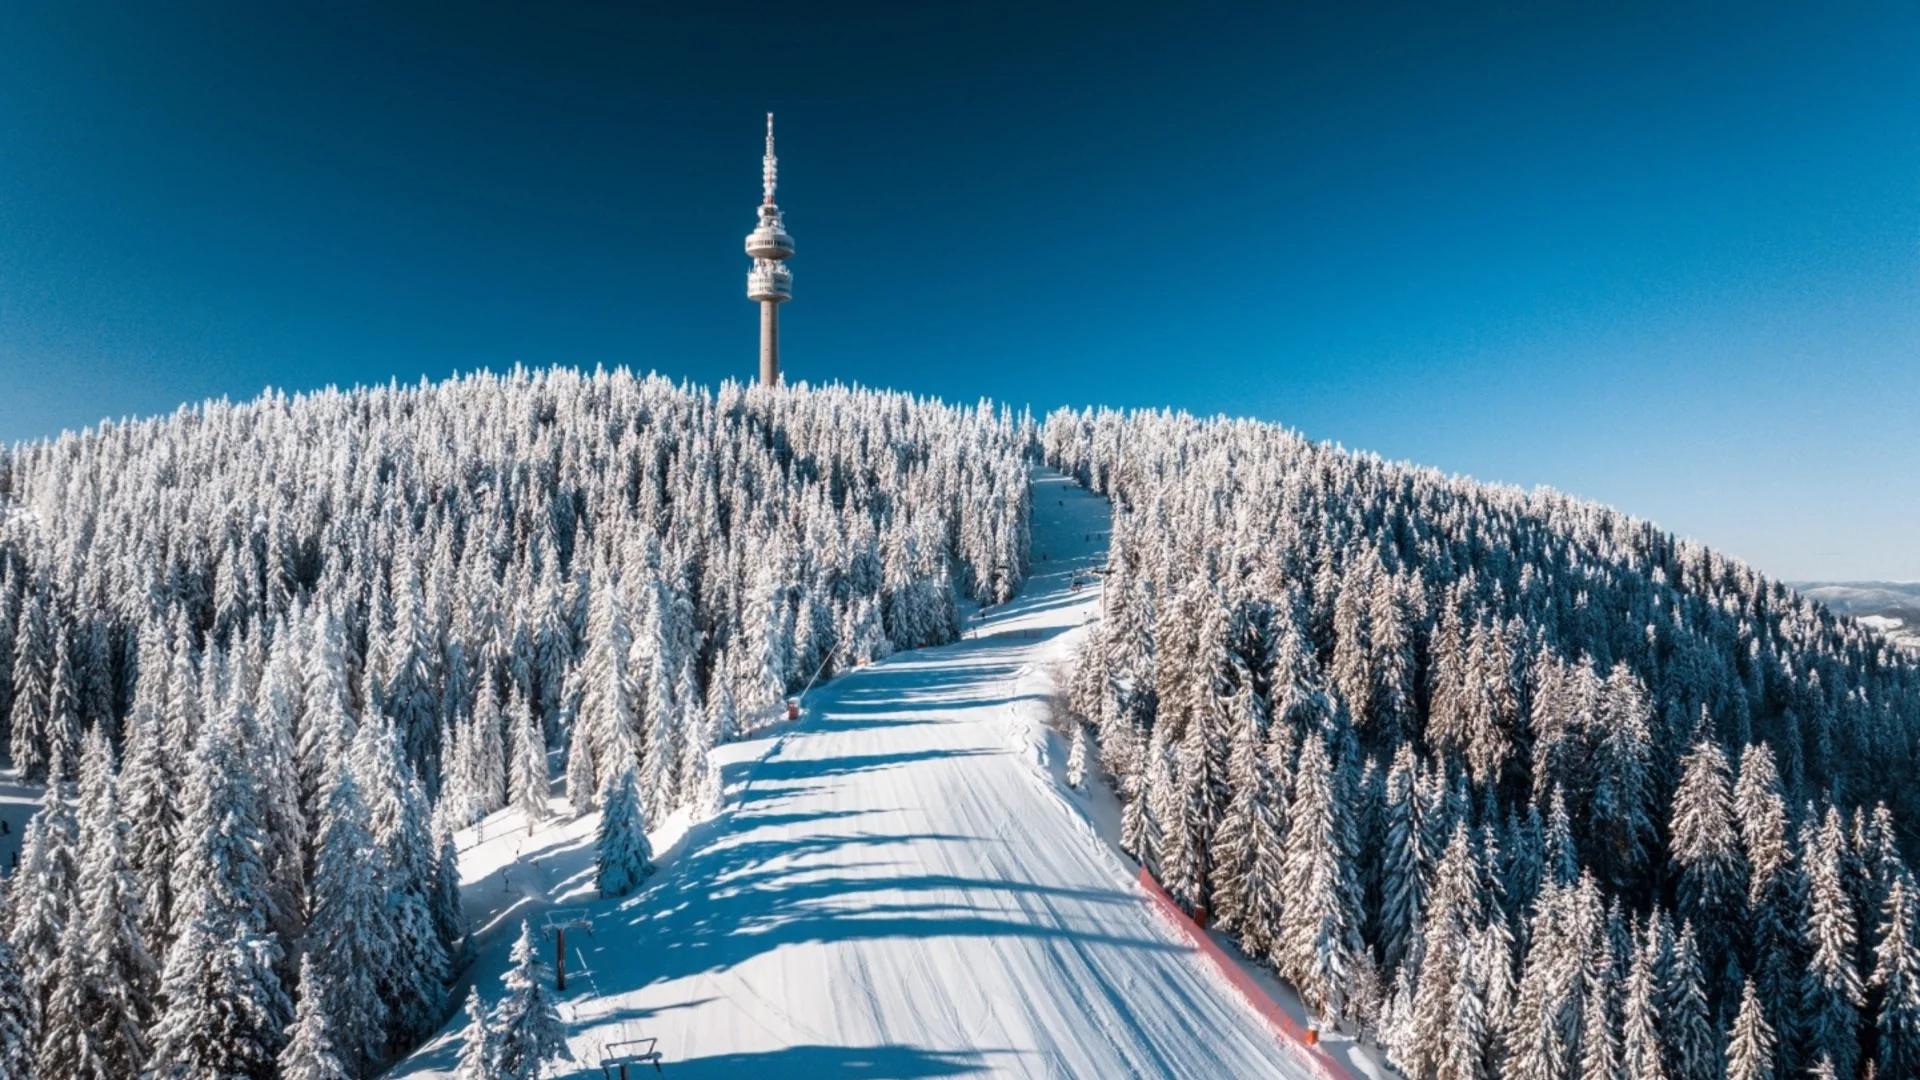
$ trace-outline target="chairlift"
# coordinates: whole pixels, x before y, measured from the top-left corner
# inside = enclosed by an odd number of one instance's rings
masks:
[[[545,917],[542,928],[543,936],[555,942],[555,954],[556,990],[564,992],[566,988],[566,932],[570,929],[584,930],[588,936],[592,937],[592,919],[586,908],[563,908],[550,910]]]
[[[625,1040],[607,1045],[604,1049],[600,1061],[604,1080],[631,1080],[629,1072],[630,1065],[652,1064],[658,1072],[663,1072],[661,1052],[657,1048],[657,1039],[653,1037],[642,1037]]]

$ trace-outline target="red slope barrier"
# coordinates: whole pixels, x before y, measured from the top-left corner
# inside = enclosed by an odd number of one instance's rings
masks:
[[[1319,1047],[1308,1045],[1306,1031],[1218,945],[1211,935],[1195,923],[1165,891],[1143,866],[1137,877],[1156,909],[1185,935],[1233,987],[1269,1024],[1284,1040],[1290,1041],[1301,1054],[1310,1060],[1322,1075],[1332,1080],[1358,1080],[1352,1073]]]

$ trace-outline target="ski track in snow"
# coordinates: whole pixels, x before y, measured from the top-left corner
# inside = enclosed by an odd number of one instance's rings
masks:
[[[637,1036],[658,1038],[668,1075],[683,1077],[835,1077],[1240,1078],[1316,1076],[1149,905],[1126,863],[1093,828],[1097,800],[1061,790],[1061,741],[1045,727],[1052,666],[1066,659],[1082,625],[1097,615],[1098,582],[1085,571],[1104,562],[1108,505],[1050,472],[1036,473],[1032,575],[1016,600],[969,619],[965,641],[894,656],[815,689],[797,724],[716,750],[726,777],[727,806],[716,819],[689,827],[679,814],[654,833],[662,868],[636,896],[603,903],[591,894],[594,817],[550,824],[528,835],[511,810],[461,835],[464,896],[479,952],[468,978],[493,1002],[517,923],[556,905],[585,905],[594,916],[592,935],[568,935],[570,981],[564,1008],[577,1061],[552,1075],[600,1077],[601,1048]],[[392,1074],[427,1078],[452,1071],[461,1018]]]

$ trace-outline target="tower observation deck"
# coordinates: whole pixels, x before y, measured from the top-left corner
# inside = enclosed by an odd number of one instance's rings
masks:
[[[745,240],[745,252],[754,259],[747,280],[747,297],[761,305],[760,378],[763,385],[776,385],[780,379],[778,347],[778,305],[791,298],[791,272],[783,263],[794,251],[792,238],[786,231],[774,198],[777,178],[777,160],[774,150],[773,114],[768,112],[765,155],[763,159],[763,201],[758,210],[759,223]]]

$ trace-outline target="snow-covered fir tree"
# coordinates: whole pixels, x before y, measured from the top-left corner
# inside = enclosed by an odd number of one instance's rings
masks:
[[[299,977],[300,998],[295,1013],[295,1018],[277,1062],[281,1080],[350,1080],[358,1074],[350,1069],[337,1050],[327,1003],[338,998],[314,970],[309,956],[303,956]]]
[[[302,1004],[324,1015],[330,1044],[353,1074],[364,1074],[386,1057],[390,1027],[389,1005],[379,990],[382,978],[395,963],[397,933],[375,863],[367,857],[374,849],[367,808],[350,769],[334,779],[323,814],[312,885],[313,908],[304,943]]]
[[[510,787],[512,805],[519,810],[530,831],[547,816],[551,784],[548,772],[548,759],[545,738],[526,703],[516,695],[510,698],[507,715],[513,727],[514,735],[511,746],[512,760]]]
[[[1871,988],[1879,1003],[1875,1024],[1875,1063],[1879,1076],[1920,1075],[1920,946],[1914,936],[1920,932],[1920,924],[1916,924],[1916,901],[1913,882],[1899,877],[1891,882],[1880,928]]]
[[[491,1018],[494,1032],[496,1062],[501,1080],[537,1080],[548,1062],[559,1060],[574,1060],[567,1045],[565,1027],[548,986],[554,972],[543,962],[541,946],[530,924],[524,921],[511,955],[512,966],[502,977],[507,992],[493,1010]]]
[[[652,851],[646,832],[646,821],[633,768],[629,766],[609,779],[601,797],[601,817],[597,837],[595,887],[603,897],[626,896],[652,872]]]
[[[481,1000],[477,986],[470,988],[464,1008],[466,1023],[462,1031],[460,1052],[454,1072],[455,1080],[496,1080],[500,1075],[499,1057],[492,1020]]]
[[[29,1080],[33,1075],[33,1062],[40,1035],[39,1010],[32,994],[22,979],[12,946],[0,940],[0,1080]]]
[[[1763,1014],[1754,985],[1749,980],[1744,986],[1737,1018],[1728,1035],[1725,1080],[1769,1080],[1774,1074],[1774,1035]]]
[[[1838,811],[1830,806],[1819,828],[1807,830],[1807,847],[1802,853],[1808,881],[1808,935],[1811,946],[1805,976],[1802,1007],[1802,1032],[1810,1051],[1825,1055],[1841,1075],[1854,1076],[1859,1059],[1860,1011],[1865,999],[1858,963],[1859,938],[1854,905],[1845,881],[1847,840]]]
[[[203,723],[188,770],[173,940],[163,972],[160,993],[165,1006],[152,1032],[151,1068],[158,1077],[271,1077],[293,1011],[277,972],[283,946],[272,935],[262,791],[247,752],[252,725],[244,659],[233,660],[224,690],[227,700]]]

